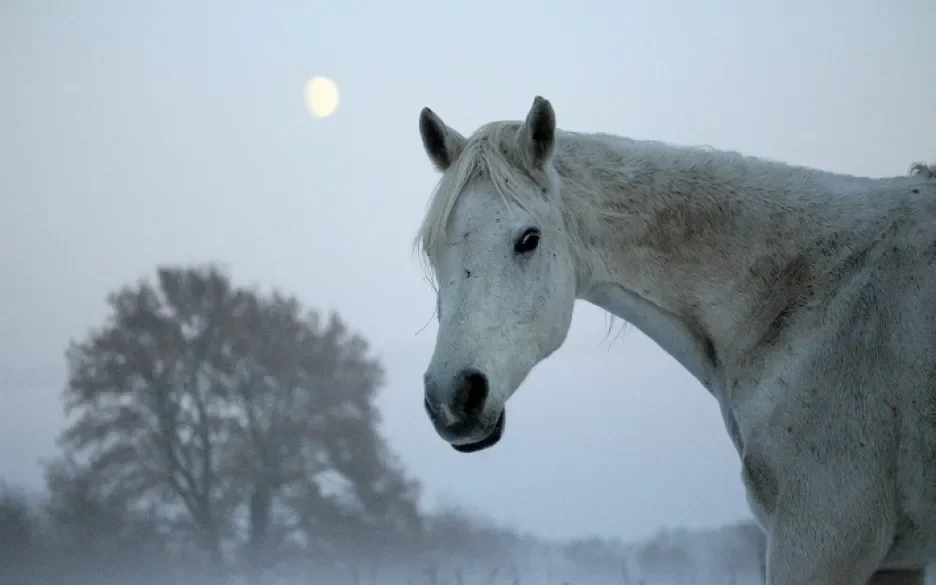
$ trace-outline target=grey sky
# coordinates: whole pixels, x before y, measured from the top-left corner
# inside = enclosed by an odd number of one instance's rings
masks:
[[[432,316],[434,301],[409,245],[436,177],[421,149],[417,129],[418,109],[427,104],[466,135],[486,120],[523,117],[536,93],[553,101],[560,126],[729,149],[844,172],[872,175],[903,175],[914,160],[936,161],[936,38],[932,26],[932,0],[860,1],[552,2],[548,1],[262,2],[38,2],[7,0],[0,7],[0,365],[0,476],[39,486],[38,457],[54,454],[52,438],[63,421],[57,394],[64,381],[63,351],[68,341],[101,322],[106,292],[152,272],[156,263],[222,262],[238,282],[281,287],[321,310],[336,309],[371,341],[388,368],[389,383],[382,398],[388,440],[426,487],[430,503],[439,496],[473,505],[499,520],[553,537],[596,533],[637,539],[667,526],[708,527],[747,516],[737,462],[714,402],[676,363],[634,329],[616,338],[602,312],[580,303],[566,346],[535,370],[513,401],[509,429],[499,447],[473,456],[457,454],[434,434],[421,409],[421,375],[432,349],[436,323],[415,335]],[[329,75],[342,89],[342,105],[332,119],[312,120],[301,102],[303,82],[312,75]]]

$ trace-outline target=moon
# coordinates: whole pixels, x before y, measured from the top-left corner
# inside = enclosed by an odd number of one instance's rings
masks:
[[[331,80],[325,77],[315,76],[308,81],[305,86],[304,94],[306,106],[309,111],[314,117],[323,118],[330,116],[336,111],[339,103],[339,92],[335,83]]]

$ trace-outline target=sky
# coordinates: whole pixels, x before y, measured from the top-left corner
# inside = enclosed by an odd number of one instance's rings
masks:
[[[418,111],[427,105],[465,135],[492,119],[523,119],[536,94],[550,98],[562,128],[729,149],[797,164],[868,176],[902,175],[916,161],[936,162],[936,43],[929,0],[645,1],[562,2],[543,0],[275,2],[161,0],[156,2],[6,0],[0,4],[0,436],[0,476],[26,486],[41,487],[40,459],[55,455],[54,437],[64,422],[59,396],[65,381],[63,350],[105,318],[107,292],[153,274],[157,264],[220,263],[239,284],[281,288],[321,311],[337,310],[353,329],[367,337],[389,376],[380,399],[387,440],[426,489],[427,503],[459,502],[505,524],[557,539],[595,534],[633,540],[650,536],[662,527],[707,528],[749,517],[737,460],[713,398],[672,359],[633,327],[619,336],[601,310],[579,302],[567,343],[533,371],[511,402],[509,428],[498,447],[470,456],[456,453],[435,434],[423,411],[421,379],[435,339],[434,295],[410,246],[436,178],[418,137]],[[317,74],[335,80],[343,98],[334,117],[312,118],[303,104],[303,84]]]

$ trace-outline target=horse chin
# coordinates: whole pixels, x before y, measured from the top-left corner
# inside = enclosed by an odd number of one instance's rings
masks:
[[[502,411],[490,433],[484,438],[476,442],[451,445],[455,450],[462,453],[472,453],[484,450],[497,444],[500,440],[503,434],[505,426],[505,411]]]

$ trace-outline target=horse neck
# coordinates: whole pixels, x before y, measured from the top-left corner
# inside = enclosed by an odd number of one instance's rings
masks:
[[[608,136],[565,135],[560,141],[556,162],[565,201],[592,201],[610,214],[601,220],[596,207],[569,205],[570,220],[580,232],[584,250],[580,259],[580,296],[631,322],[655,340],[703,382],[713,376],[713,359],[730,360],[754,346],[780,313],[809,285],[810,249],[818,239],[849,224],[839,210],[830,209],[837,188],[857,179],[753,159],[730,153],[681,148]]]

